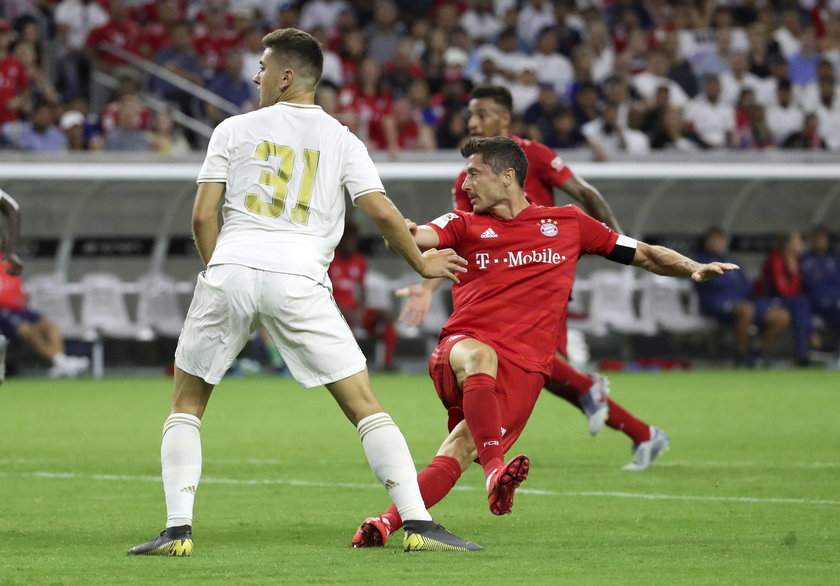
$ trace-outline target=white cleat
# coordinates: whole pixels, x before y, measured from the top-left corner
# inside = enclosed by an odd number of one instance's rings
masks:
[[[623,467],[622,470],[633,471],[637,471],[646,470],[658,456],[669,448],[669,439],[666,433],[657,427],[651,426],[650,428],[651,436],[649,440],[633,445],[633,459],[631,463]]]

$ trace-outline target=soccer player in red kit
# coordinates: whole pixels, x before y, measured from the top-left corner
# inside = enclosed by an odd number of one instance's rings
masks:
[[[448,410],[450,432],[431,464],[418,475],[418,483],[427,508],[439,502],[476,457],[485,471],[490,511],[497,515],[511,513],[515,489],[528,477],[529,457],[519,454],[505,463],[503,457],[522,432],[543,386],[551,375],[555,343],[563,329],[577,261],[581,254],[598,254],[616,262],[637,266],[660,275],[688,277],[701,282],[739,267],[729,263],[700,264],[670,249],[646,244],[619,234],[581,211],[577,206],[545,207],[527,202],[523,189],[529,164],[521,147],[508,137],[472,138],[460,151],[467,160],[464,187],[475,212],[451,211],[424,226],[409,225],[421,250],[449,246],[468,261],[468,271],[452,289],[454,312],[440,333],[439,343],[430,360],[430,373],[441,401]],[[364,521],[351,542],[354,547],[383,546],[389,534],[402,525],[395,508]]]
[[[606,379],[598,374],[591,375],[578,371],[567,362],[565,319],[556,344],[557,351],[546,389],[579,408],[587,415],[590,434],[596,434],[605,423],[610,427],[626,434],[633,442],[633,461],[624,468],[627,470],[645,470],[666,447],[669,439],[663,431],[642,421],[607,396],[608,388]],[[581,205],[590,215],[621,234],[618,221],[600,192],[574,173],[552,149],[537,142],[514,136],[509,136],[524,150],[529,166],[529,172],[524,185],[525,196],[529,202],[544,206],[554,206],[554,188],[559,188]],[[482,85],[474,88],[469,106],[469,132],[474,137],[508,136],[513,103],[510,92],[504,86]],[[431,292],[440,285],[441,280],[433,280],[408,289],[409,301],[401,317],[408,315],[410,325],[416,324],[424,318],[431,303]],[[473,207],[467,192],[462,188],[466,174],[462,172],[453,185],[452,190],[454,209],[471,212]]]

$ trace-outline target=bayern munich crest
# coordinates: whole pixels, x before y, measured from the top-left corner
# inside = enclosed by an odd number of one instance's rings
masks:
[[[547,219],[541,219],[539,223],[539,227],[541,234],[547,237],[553,237],[557,236],[558,232],[557,223],[555,220]]]

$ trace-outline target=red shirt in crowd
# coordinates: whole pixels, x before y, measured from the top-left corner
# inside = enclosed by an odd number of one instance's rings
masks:
[[[337,304],[344,309],[353,310],[359,308],[361,304],[361,292],[363,291],[365,275],[367,270],[367,261],[361,253],[355,252],[346,257],[337,252],[328,270],[328,275],[333,286],[333,296]]]
[[[193,44],[196,51],[200,56],[205,67],[219,72],[224,66],[226,54],[230,51],[239,48],[240,43],[240,39],[237,33],[233,30],[224,30],[217,34],[213,34],[208,31],[203,32],[196,35]]]
[[[760,274],[756,281],[753,294],[758,297],[776,296],[791,297],[802,295],[802,277],[798,260],[794,272],[789,269],[781,250],[775,249],[769,252],[764,263]]]
[[[384,149],[388,148],[387,140],[384,132],[383,119],[392,114],[392,98],[389,90],[384,89],[374,94],[365,94],[356,83],[350,83],[342,87],[338,96],[338,113],[347,112],[353,112],[359,116],[359,130],[366,120],[367,124],[367,138],[377,149]]]
[[[573,174],[571,170],[564,162],[552,149],[538,142],[514,136],[510,136],[524,151],[529,164],[524,189],[528,202],[547,207],[555,205],[554,194],[554,188],[562,186]],[[467,174],[462,171],[452,187],[453,205],[455,209],[466,211],[472,211],[472,205],[467,194],[461,187]]]
[[[9,275],[6,271],[9,265],[0,255],[0,308],[9,308],[18,311],[24,311],[27,307],[28,299],[23,287],[22,280],[20,275]]]
[[[101,44],[107,44],[115,46],[136,55],[141,56],[141,26],[132,21],[126,21],[121,23],[111,22],[90,31],[86,41],[86,46],[95,49]],[[99,63],[113,66],[125,63],[121,59],[109,53],[99,52]]]
[[[19,92],[25,91],[29,89],[30,83],[23,64],[17,57],[10,55],[0,60],[0,123],[17,120],[18,116],[17,111],[7,107],[7,102],[17,96]]]
[[[473,337],[494,347],[497,352],[526,370],[550,375],[552,359],[564,325],[568,300],[572,289],[577,261],[582,252],[606,256],[614,250],[619,235],[573,205],[545,207],[532,204],[511,220],[502,220],[486,214],[456,211],[444,215],[428,224],[438,233],[441,248],[451,247],[469,262],[470,271],[459,275],[460,283],[452,285],[454,311],[440,334],[440,339],[457,334]]]

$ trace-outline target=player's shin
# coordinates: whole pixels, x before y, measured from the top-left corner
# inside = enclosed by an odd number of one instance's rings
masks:
[[[193,508],[196,490],[200,480],[202,461],[200,430],[202,421],[193,415],[182,413],[172,413],[164,423],[161,451],[162,474],[165,494],[167,513],[166,528],[192,524]]]
[[[496,379],[488,374],[480,373],[468,376],[465,380],[463,386],[463,407],[465,418],[477,450],[480,462],[487,477],[494,470],[503,464],[504,451],[501,446],[501,416],[496,391]]]
[[[377,413],[360,420],[357,427],[364,450],[372,470],[380,482],[384,485],[403,520],[432,520],[424,505],[417,482],[417,475],[409,449],[401,432],[387,413]]]

